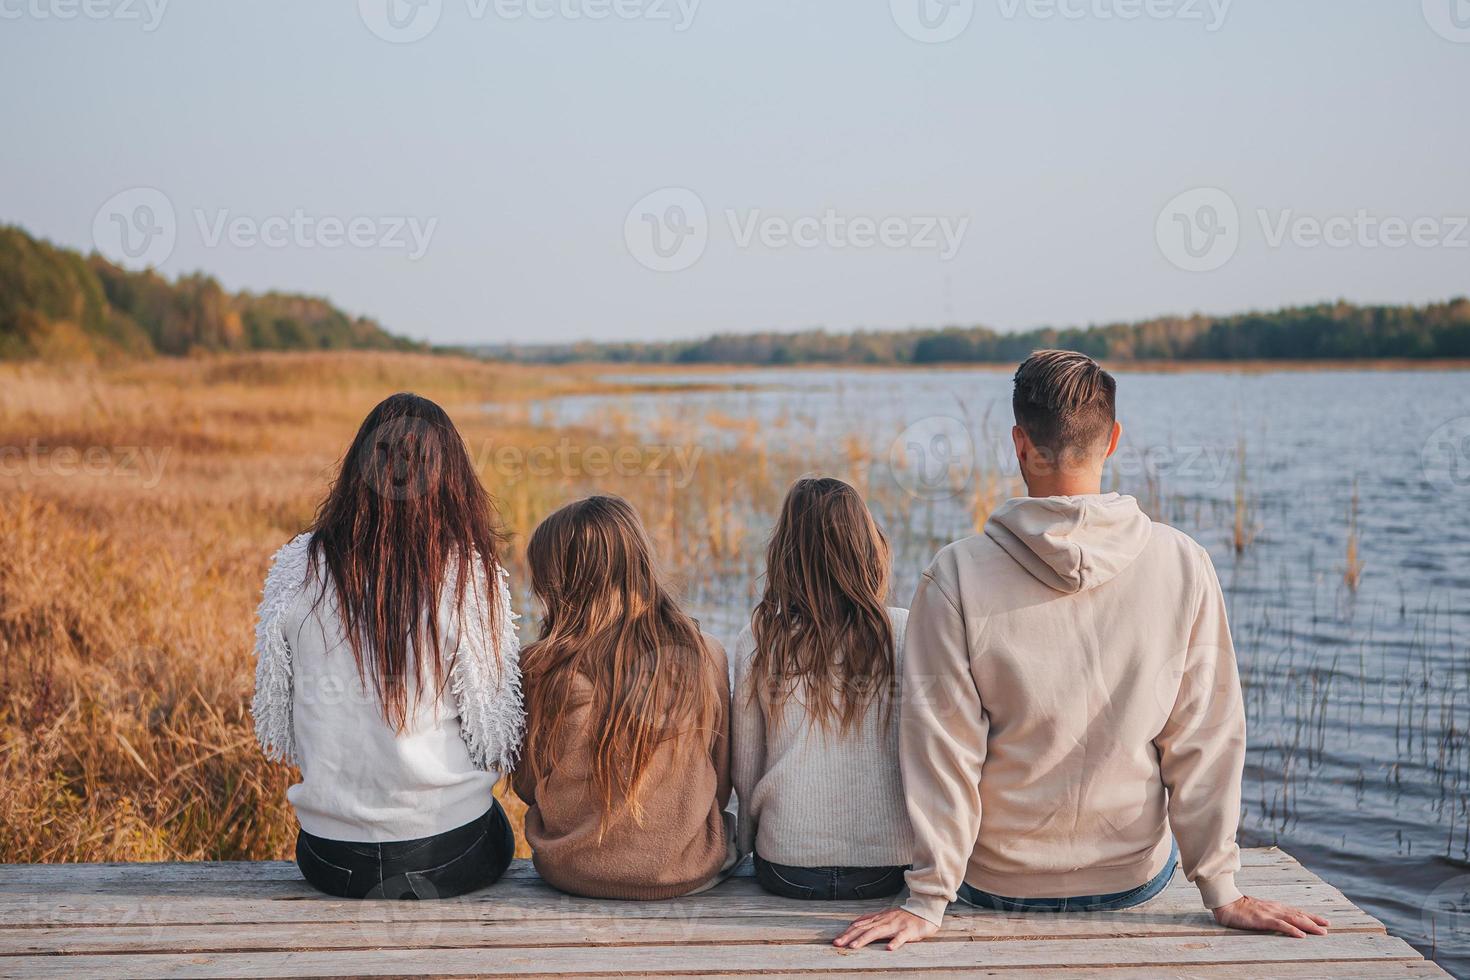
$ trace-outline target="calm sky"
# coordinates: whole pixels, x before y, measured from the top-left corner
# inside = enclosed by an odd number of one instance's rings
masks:
[[[1343,297],[1358,302],[1422,302],[1470,292],[1470,114],[1470,2],[1462,0],[253,0],[0,0],[0,218],[59,243],[178,273],[204,269],[231,287],[316,292],[407,335],[448,343],[687,337],[716,331],[983,323],[1002,328],[1094,323],[1184,311],[1226,312]]]

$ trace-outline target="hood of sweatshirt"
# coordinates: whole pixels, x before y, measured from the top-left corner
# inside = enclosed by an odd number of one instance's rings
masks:
[[[1038,581],[1062,593],[1073,594],[1102,585],[1130,566],[1149,542],[1153,525],[1132,496],[1111,493],[1070,497],[1014,498],[1001,505],[988,520],[983,531]]]

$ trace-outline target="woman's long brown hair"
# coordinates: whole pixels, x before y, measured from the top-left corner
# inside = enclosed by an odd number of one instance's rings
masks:
[[[569,504],[546,518],[531,535],[527,550],[533,589],[545,609],[540,638],[523,651],[521,663],[527,711],[526,763],[537,780],[557,766],[563,721],[578,677],[591,686],[587,728],[593,797],[601,804],[603,826],[624,807],[641,823],[640,789],[658,749],[673,741],[675,751],[708,751],[720,701],[713,661],[695,622],[680,609],[659,578],[647,534],[634,508],[619,497],[598,495]]]
[[[446,413],[436,403],[412,393],[396,393],[378,404],[365,419],[341,463],[339,472],[311,527],[310,567],[325,563],[360,677],[375,690],[385,721],[401,732],[410,710],[410,685],[416,699],[426,675],[432,676],[435,693],[442,693],[451,663],[446,662],[439,608],[447,581],[455,582],[453,610],[463,626],[466,591],[479,564],[492,591],[478,613],[489,616],[489,635],[496,636],[498,604],[494,599],[503,535],[497,525],[491,499],[477,477],[463,440]]]
[[[805,478],[796,482],[788,493],[768,547],[765,591],[751,618],[755,644],[748,698],[760,701],[768,723],[791,696],[799,695],[813,724],[846,732],[860,722],[870,704],[881,702],[887,720],[895,676],[892,624],[885,607],[890,575],[890,551],[886,540],[857,491],[844,481],[828,478]]]

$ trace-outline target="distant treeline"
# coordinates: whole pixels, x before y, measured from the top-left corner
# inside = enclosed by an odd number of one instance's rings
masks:
[[[180,355],[209,351],[361,349],[417,350],[425,346],[390,334],[371,319],[349,316],[323,299],[286,293],[229,293],[212,277],[193,273],[171,281],[151,271],[130,272],[95,254],[88,256],[41,241],[14,226],[0,226],[0,360],[40,358],[65,360],[103,355]]]
[[[1046,328],[1004,333],[980,326],[837,333],[820,330],[792,333],[725,334],[694,341],[646,343],[580,343],[560,345],[476,347],[470,352],[487,358],[539,363],[598,362],[701,364],[915,364],[1016,362],[1038,348],[1067,348],[1112,361],[1167,360],[1286,360],[1301,359],[1470,358],[1470,300],[1463,298],[1422,307],[1366,306],[1338,303],[1226,316],[1161,317],[1141,322],[1077,328]]]

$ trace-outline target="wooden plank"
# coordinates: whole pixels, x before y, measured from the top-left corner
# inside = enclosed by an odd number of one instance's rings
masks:
[[[1092,967],[1081,969],[1048,969],[1042,976],[1047,980],[1160,980],[1165,977],[1189,980],[1243,980],[1243,976],[1268,975],[1275,980],[1379,980],[1401,977],[1410,980],[1450,977],[1439,966],[1427,961],[1373,961],[1347,963],[1273,963],[1252,974],[1235,965],[1194,965],[1183,968],[1152,967]],[[992,977],[1041,979],[1036,969],[1028,967],[976,966],[938,970],[894,968],[891,972],[905,980],[947,980],[954,977]],[[872,971],[823,971],[795,973],[760,971],[763,980],[873,980]],[[699,974],[700,980],[749,980],[751,973],[727,974]]]
[[[299,876],[287,879],[245,880],[233,879],[209,881],[90,879],[78,877],[48,882],[17,883],[7,882],[0,886],[0,902],[36,896],[62,896],[74,901],[90,896],[98,897],[147,895],[151,897],[198,896],[219,899],[237,898],[261,901],[324,898]],[[1241,884],[1256,887],[1322,884],[1321,879],[1302,867],[1290,865],[1271,865],[1243,869],[1237,879]],[[520,888],[545,886],[537,876],[508,877],[466,898],[473,900]],[[751,877],[734,877],[718,887],[722,893],[753,896],[765,894]],[[1190,887],[1181,874],[1176,874],[1173,885],[1177,887]]]
[[[869,975],[916,969],[945,971],[1005,968],[1048,971],[1094,967],[1146,969],[1154,976],[1207,966],[1232,966],[1237,974],[1274,973],[1276,964],[1316,965],[1324,976],[1340,977],[1343,963],[1392,968],[1396,961],[1419,961],[1419,955],[1401,941],[1384,935],[1342,934],[1303,940],[1247,935],[1190,939],[1156,938],[977,943],[949,942],[915,944],[895,954],[880,950],[843,951],[824,944],[756,946],[743,945],[623,947],[612,958],[606,949],[563,947],[529,950],[372,950],[207,954],[16,957],[0,962],[0,969],[13,976],[66,978],[121,975],[187,978],[327,976],[566,976],[695,975],[703,973],[749,973],[767,970],[806,973],[837,970]]]
[[[262,861],[258,862],[193,862],[50,864],[0,864],[0,892],[29,890],[29,886],[57,887],[77,883],[104,885],[128,885],[209,882],[301,881],[300,873],[292,861]],[[1311,875],[1294,857],[1277,848],[1254,848],[1241,851],[1243,875],[1256,868],[1287,868]],[[539,878],[530,859],[515,859],[502,880],[535,880]],[[754,871],[748,859],[737,870],[735,877],[751,877]]]
[[[54,927],[0,929],[0,956],[118,952],[224,952],[237,950],[366,949],[390,945],[402,948],[503,948],[560,945],[649,945],[673,943],[805,943],[829,941],[847,926],[853,916],[829,910],[807,915],[626,917],[455,921],[398,917],[396,904],[385,908],[375,903],[353,923],[308,919],[303,922],[263,924],[174,925],[163,927]],[[1208,913],[1194,908],[1169,908],[1155,903],[1145,912],[1087,915],[1020,915],[959,911],[949,915],[937,941],[1077,939],[1095,937],[1219,935],[1221,931]],[[1331,919],[1334,932],[1384,932],[1381,923],[1345,901],[1330,908],[1316,907]]]
[[[622,921],[739,916],[768,916],[778,918],[850,918],[892,904],[887,898],[861,902],[799,902],[768,895],[751,880],[732,880],[702,895],[665,902],[616,902],[579,898],[561,893],[539,882],[506,882],[464,897],[432,902],[366,902],[328,898],[297,881],[285,893],[263,897],[248,890],[219,897],[209,885],[197,885],[180,895],[136,888],[125,894],[97,895],[65,891],[0,894],[0,922],[12,927],[67,926],[163,927],[188,924],[373,922],[389,916],[396,921],[482,921],[523,922],[534,919],[589,919]],[[1245,887],[1259,896],[1343,915],[1353,907],[1339,891],[1315,878],[1269,877],[1267,881],[1242,879]],[[1196,889],[1179,878],[1151,904],[1107,915],[1127,922],[1141,917],[1203,914]],[[955,905],[956,914],[979,914]]]

